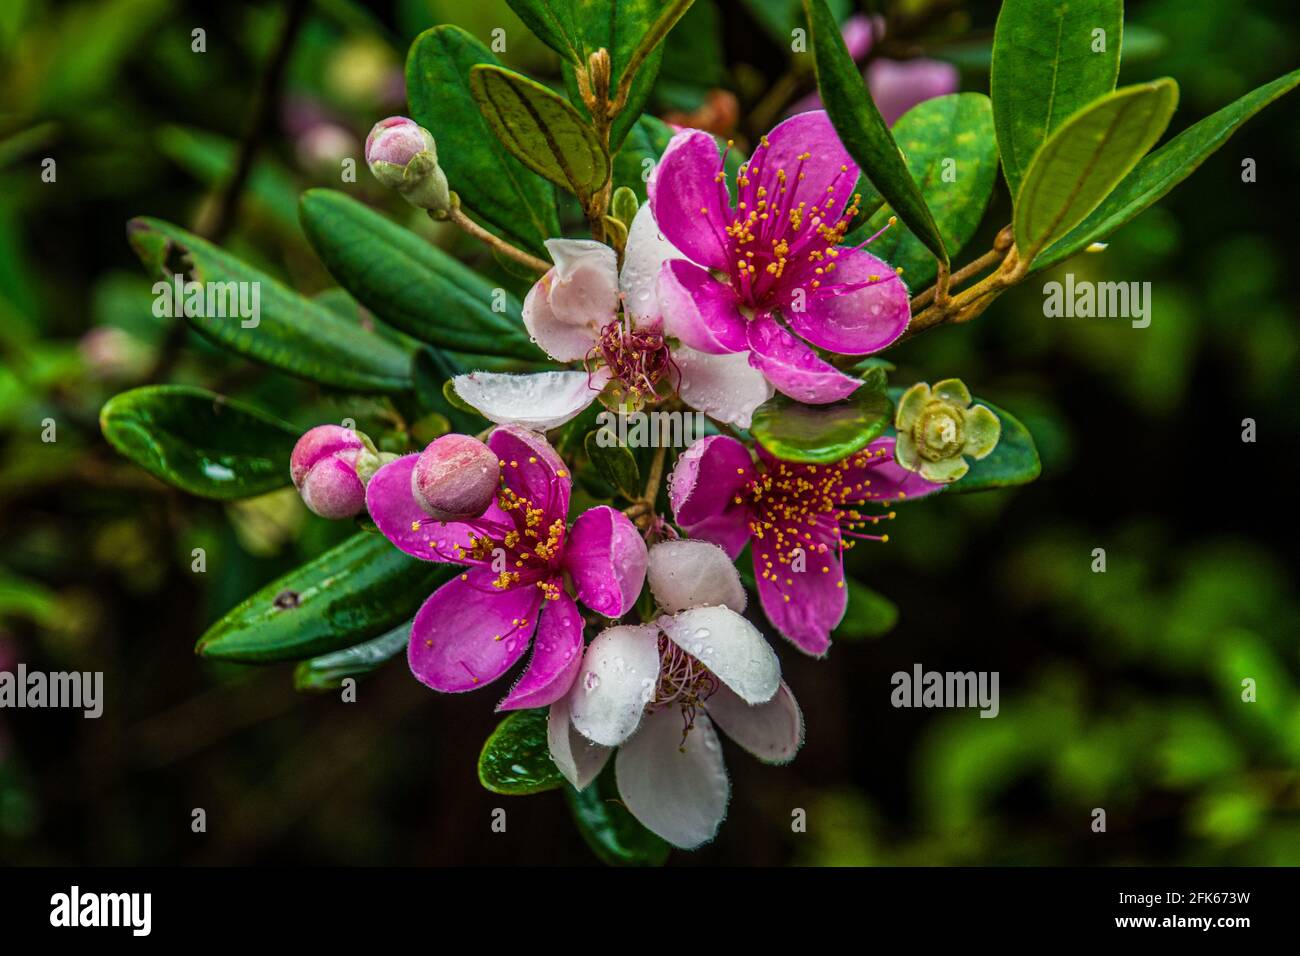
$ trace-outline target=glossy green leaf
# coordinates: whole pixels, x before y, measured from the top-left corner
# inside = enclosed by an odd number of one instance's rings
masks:
[[[295,428],[253,407],[200,388],[176,385],[142,387],[118,395],[108,401],[100,412],[101,430],[114,449],[163,482],[200,497],[231,500],[267,493],[290,483],[289,459],[299,434]]]
[[[614,762],[612,758],[599,776],[581,792],[567,785],[565,791],[571,812],[580,832],[594,853],[606,864],[618,866],[662,866],[671,852],[670,845],[641,825],[623,805],[616,784]]]
[[[531,341],[522,322],[520,301],[411,231],[398,226],[379,213],[338,191],[314,188],[302,194],[300,216],[304,232],[331,275],[357,299],[383,321],[423,341],[451,350],[530,359],[546,358]]]
[[[903,152],[910,173],[916,181],[942,235],[947,249],[955,255],[976,232],[992,192],[997,173],[997,157],[992,108],[989,98],[979,93],[959,93],[927,100],[908,111],[893,127],[893,134]],[[937,275],[937,263],[930,251],[903,223],[896,223],[871,244],[868,251],[897,268],[902,267],[904,280],[914,291],[929,283]],[[893,211],[886,207],[872,216],[867,231],[868,236],[885,226]]]
[[[250,663],[298,660],[349,647],[374,638],[409,620],[432,592],[458,570],[455,566],[423,562],[404,554],[378,533],[362,532],[259,590],[213,624],[199,640],[195,652],[210,658]]]
[[[553,187],[511,156],[490,130],[469,90],[470,69],[479,64],[499,65],[499,60],[484,44],[459,27],[444,25],[423,32],[412,44],[406,64],[407,93],[412,117],[431,132],[439,144],[439,162],[466,209],[498,234],[544,258],[544,240],[561,234]]]
[[[566,782],[550,755],[547,738],[548,708],[514,711],[503,719],[484,744],[477,764],[480,783],[489,791],[507,795],[527,795],[558,788]]]
[[[1049,136],[1031,162],[1020,189],[1015,208],[1014,232],[1021,259],[1031,262],[1039,252],[1071,230],[1093,211],[1151,148],[1166,128],[1179,98],[1175,81],[1166,78],[1116,90],[1080,110]]]
[[[587,433],[584,444],[588,457],[602,478],[629,500],[637,500],[643,492],[639,469],[635,458],[629,449],[618,443],[617,436],[607,427]],[[600,444],[602,432],[606,445]]]
[[[506,0],[509,6],[526,26],[540,39],[570,63],[581,65],[586,62],[575,41],[574,4],[571,0]]]
[[[821,464],[835,462],[858,451],[884,432],[892,420],[893,404],[883,391],[865,384],[844,401],[823,405],[805,405],[779,393],[755,410],[750,431],[756,440],[773,455],[787,461]]]
[[[921,192],[867,88],[859,69],[848,52],[835,19],[824,0],[803,0],[807,12],[818,85],[824,106],[843,144],[875,188],[903,222],[936,258],[947,264],[948,254],[938,228]]]
[[[839,640],[871,639],[879,637],[891,631],[897,623],[899,615],[898,607],[886,597],[852,578],[847,578],[848,600],[845,616],[833,633],[833,638]]]
[[[1032,264],[1035,270],[1048,267],[1105,238],[1159,200],[1190,175],[1245,122],[1265,107],[1300,84],[1300,70],[1296,70],[1256,89],[1187,129],[1142,159],[1094,211],[1085,220],[1038,256]]]
[[[339,689],[344,679],[366,676],[407,649],[409,642],[411,624],[407,622],[381,636],[354,646],[299,662],[294,671],[294,686],[296,690],[324,692]]]
[[[510,153],[528,168],[585,201],[607,182],[610,174],[610,159],[587,121],[565,100],[544,86],[517,73],[496,66],[480,65],[470,70],[470,90],[490,128]]]
[[[227,293],[236,289],[245,290],[247,306],[256,289],[258,315],[243,320],[238,313],[225,318],[208,312],[236,310],[204,307],[202,315],[185,316],[187,321],[202,334],[230,350],[296,376],[333,387],[361,393],[394,392],[408,390],[411,353],[390,340],[352,324],[219,247],[164,221],[144,217],[133,219],[128,226],[129,241],[153,277],[173,288],[173,273],[203,284],[206,300],[218,306],[231,301]]]
[[[999,11],[992,53],[990,85],[1002,163],[1012,197],[1016,197],[1034,155],[1048,136],[1075,112],[1114,89],[1119,69],[1123,27],[1123,0],[1004,0]]]

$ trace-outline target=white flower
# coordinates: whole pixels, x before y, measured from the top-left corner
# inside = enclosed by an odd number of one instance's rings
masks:
[[[649,551],[647,580],[663,613],[654,624],[608,628],[590,643],[572,690],[550,708],[548,735],[552,757],[570,783],[582,790],[598,775],[614,751],[618,790],[627,808],[643,825],[677,847],[694,848],[713,838],[725,815],[730,790],[715,724],[741,746],[765,762],[784,763],[792,759],[803,739],[802,716],[790,690],[781,680],[778,659],[759,631],[742,616],[746,595],[733,564],[718,546],[697,539],[660,542]]]

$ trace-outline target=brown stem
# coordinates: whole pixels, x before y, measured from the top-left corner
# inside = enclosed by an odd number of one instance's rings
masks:
[[[446,219],[452,222],[468,234],[490,246],[504,255],[538,273],[544,273],[550,270],[551,264],[524,251],[519,249],[475,223],[460,210],[458,199],[454,199],[452,209],[446,214]],[[431,218],[437,219],[430,211]]]

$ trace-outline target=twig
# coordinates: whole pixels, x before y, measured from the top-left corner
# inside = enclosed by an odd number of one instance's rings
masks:
[[[452,222],[468,234],[490,246],[504,255],[538,273],[544,273],[550,270],[551,264],[514,246],[480,226],[463,213],[459,207],[458,199],[454,199],[452,208],[446,216],[446,220]],[[438,222],[438,217],[434,216],[431,211],[430,216]]]

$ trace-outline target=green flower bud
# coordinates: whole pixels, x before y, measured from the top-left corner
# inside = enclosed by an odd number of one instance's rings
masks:
[[[959,379],[946,379],[932,387],[925,383],[918,383],[907,390],[899,400],[895,421],[897,432],[895,454],[900,465],[930,481],[948,483],[960,479],[969,469],[967,457],[978,460],[991,453],[999,441],[1001,430],[1000,419],[984,405],[972,405],[971,393]]]
[[[376,124],[367,138],[365,154],[367,163],[372,173],[383,185],[396,190],[411,204],[431,211],[439,218],[445,217],[452,209],[452,200],[446,176],[438,165],[436,144],[431,134],[412,120],[404,117],[390,117]]]

